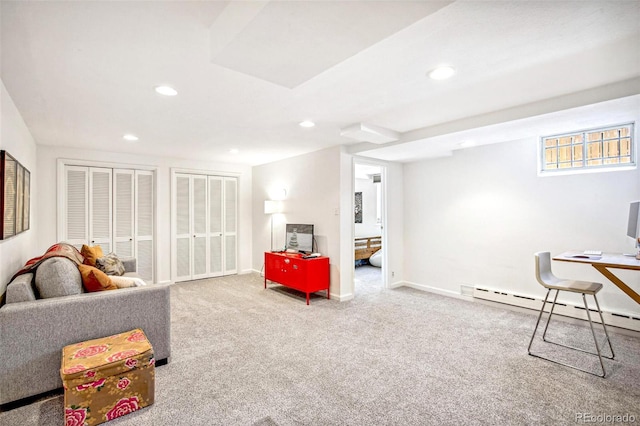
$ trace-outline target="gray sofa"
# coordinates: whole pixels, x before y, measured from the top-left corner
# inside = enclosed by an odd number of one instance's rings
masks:
[[[61,363],[61,353],[64,346],[83,341],[108,336],[140,327],[145,333],[154,349],[156,361],[168,360],[170,355],[170,286],[157,284],[106,291],[86,293],[82,286],[82,279],[75,262],[63,257],[54,257],[42,262],[34,273],[19,275],[7,286],[5,295],[6,303],[0,307],[0,405],[60,388],[62,384],[59,371]],[[123,262],[128,275],[135,274],[136,265],[135,258]]]

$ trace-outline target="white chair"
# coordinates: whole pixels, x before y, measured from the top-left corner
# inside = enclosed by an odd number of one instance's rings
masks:
[[[611,360],[615,357],[611,343],[597,298],[596,293],[602,289],[603,285],[598,283],[560,279],[552,274],[551,267],[551,260],[549,252],[539,252],[535,253],[536,271],[536,277],[538,281],[543,287],[547,288],[547,292],[537,320],[535,328],[529,344],[528,351],[529,355],[533,356],[602,377],[606,376],[603,358],[596,336],[591,318],[590,311],[586,301],[586,294],[592,295],[595,301],[597,308],[606,337],[605,340],[608,344],[611,351],[611,356],[603,356]],[[582,294],[583,301],[588,320],[594,340],[596,348],[596,353],[587,351],[582,349],[550,341],[546,339],[546,335],[550,320],[553,313],[559,291],[565,291]],[[564,363],[532,353],[531,348],[549,295],[552,289],[556,291],[542,337],[543,342],[550,343],[598,356],[602,370],[602,374],[598,374],[569,364]]]

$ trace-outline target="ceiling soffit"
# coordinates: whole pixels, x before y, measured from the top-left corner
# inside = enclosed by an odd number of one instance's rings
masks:
[[[360,1],[356,2],[231,2],[210,28],[212,63],[288,88],[294,88],[320,74],[326,70],[444,7],[452,1]]]

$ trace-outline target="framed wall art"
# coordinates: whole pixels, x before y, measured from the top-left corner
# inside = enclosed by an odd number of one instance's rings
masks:
[[[0,185],[2,189],[0,199],[0,210],[2,213],[3,223],[0,229],[0,239],[6,239],[25,231],[30,228],[30,172],[13,157],[4,150],[0,150]]]
[[[363,219],[362,200],[362,192],[355,192],[355,200],[354,204],[355,210],[355,223],[362,223]]]

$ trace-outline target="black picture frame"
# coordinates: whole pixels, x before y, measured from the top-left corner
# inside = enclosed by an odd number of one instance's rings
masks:
[[[12,156],[4,150],[0,150],[0,209],[3,221],[0,230],[0,240],[4,240],[24,232],[30,228],[30,189],[31,183],[30,172]]]

